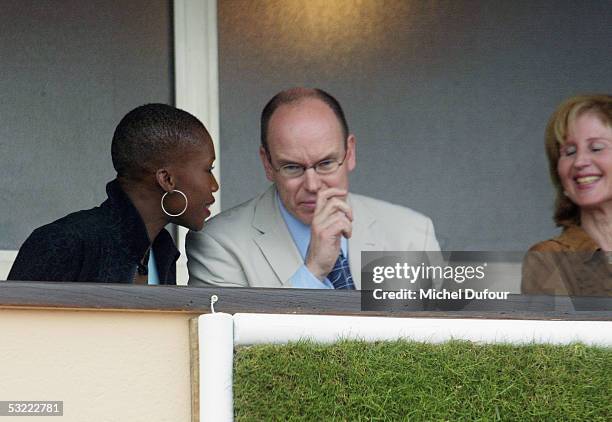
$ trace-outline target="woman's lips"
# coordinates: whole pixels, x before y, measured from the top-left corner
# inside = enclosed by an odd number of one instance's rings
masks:
[[[584,175],[582,176],[578,176],[574,178],[574,181],[578,189],[585,190],[583,189],[588,189],[595,185],[602,177],[601,175]]]
[[[577,183],[582,184],[591,183],[595,181],[600,179],[600,176],[585,176],[583,177],[577,177],[576,179]]]
[[[205,219],[209,217],[211,214],[211,212],[209,208],[215,202],[210,202],[212,203],[205,204],[204,208],[205,214]]]

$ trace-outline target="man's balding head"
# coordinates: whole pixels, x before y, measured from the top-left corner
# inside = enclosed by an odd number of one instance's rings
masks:
[[[268,154],[269,152],[268,140],[269,124],[270,120],[275,111],[281,106],[286,105],[296,104],[306,99],[317,99],[323,102],[332,110],[338,121],[342,130],[345,143],[349,135],[349,130],[346,118],[339,102],[330,94],[321,89],[315,88],[295,87],[280,92],[270,99],[263,109],[261,116],[261,145]]]

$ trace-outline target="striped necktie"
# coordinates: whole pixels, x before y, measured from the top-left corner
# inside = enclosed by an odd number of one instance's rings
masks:
[[[349,267],[348,260],[341,251],[339,256],[331,272],[327,276],[328,280],[332,283],[335,289],[355,289],[355,288]]]

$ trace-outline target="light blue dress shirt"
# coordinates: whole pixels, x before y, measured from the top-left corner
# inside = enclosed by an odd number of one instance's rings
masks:
[[[148,284],[151,285],[159,285],[160,283],[154,255],[152,246],[149,251],[148,268]]]
[[[277,193],[276,198],[281,214],[296,245],[304,261],[305,259],[310,241],[310,226],[306,225],[290,214],[284,206]],[[334,288],[331,282],[326,277],[322,282],[312,274],[304,264],[291,276],[290,280],[291,286],[295,288],[330,289]],[[346,237],[341,237],[341,248],[344,256],[348,256],[347,251],[348,243]]]

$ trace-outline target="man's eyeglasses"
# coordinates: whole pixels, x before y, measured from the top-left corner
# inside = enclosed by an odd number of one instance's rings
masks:
[[[345,162],[348,150],[347,149],[341,161],[334,159],[329,159],[323,160],[311,166],[304,166],[299,164],[293,163],[283,165],[277,168],[272,166],[273,169],[278,172],[284,177],[289,178],[297,178],[302,176],[307,170],[312,168],[318,175],[328,175],[333,173]],[[270,154],[268,153],[268,159],[271,165],[272,163]]]

